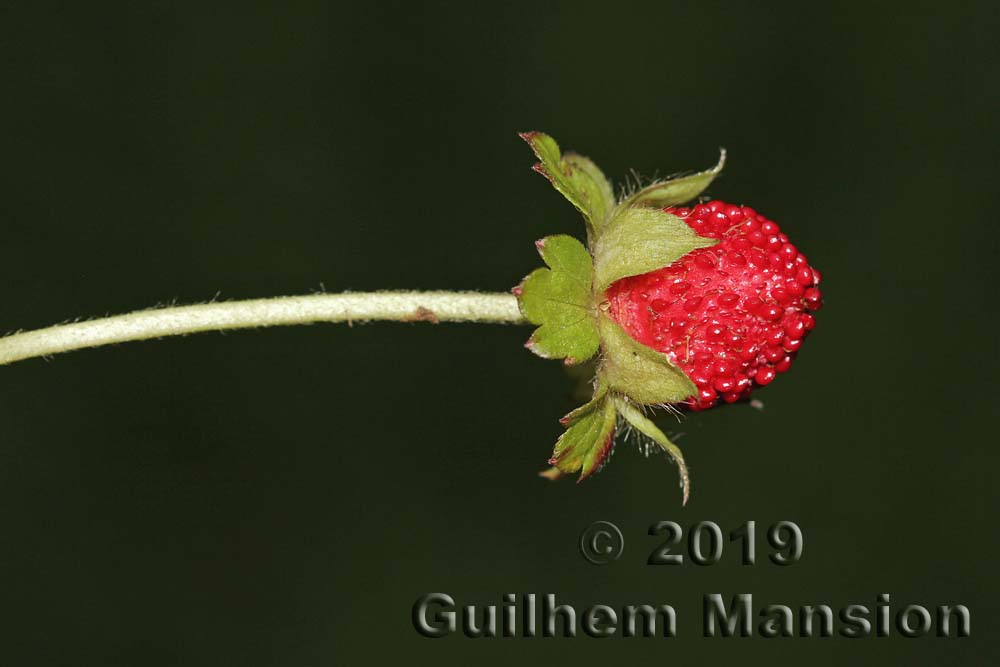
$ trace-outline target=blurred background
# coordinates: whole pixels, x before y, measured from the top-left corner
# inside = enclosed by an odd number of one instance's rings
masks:
[[[825,308],[792,373],[759,393],[764,411],[738,405],[663,423],[683,446],[693,473],[693,500],[682,509],[673,465],[621,446],[604,472],[581,485],[538,479],[573,399],[565,372],[522,349],[528,328],[475,325],[331,325],[206,335],[85,351],[0,369],[0,662],[75,665],[592,664],[655,659],[680,664],[992,664],[999,659],[994,407],[997,398],[996,233],[998,13],[996,3],[840,3],[826,11],[798,3],[380,3],[248,5],[226,10],[199,3],[3,4],[0,11],[3,94],[0,190],[4,272],[0,329],[10,331],[166,303],[378,288],[507,290],[540,263],[532,242],[549,233],[583,234],[580,217],[537,175],[517,131],[539,129],[593,158],[620,183],[633,169],[646,176],[708,167],[725,145],[731,161],[709,194],[753,206],[779,223],[824,275]],[[677,639],[425,640],[411,627],[410,610],[418,595],[440,591],[465,604],[499,604],[504,592],[552,593],[575,606],[670,603],[678,610]],[[894,606],[964,604],[973,612],[969,639],[704,639],[700,603],[706,593],[753,593],[757,604],[874,604],[889,592]],[[732,546],[715,567],[649,567],[650,523],[716,521],[723,529],[792,519],[805,533],[804,557],[788,569],[769,564],[761,532],[758,565],[744,568]],[[617,522],[627,539],[622,559],[603,568],[590,565],[577,553],[579,532],[598,519]]]

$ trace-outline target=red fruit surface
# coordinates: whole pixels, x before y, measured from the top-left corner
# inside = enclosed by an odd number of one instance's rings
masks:
[[[768,384],[779,374],[788,371],[806,335],[815,327],[815,318],[809,313],[823,306],[819,289],[820,275],[774,223],[748,207],[712,201],[689,208],[669,208],[664,210],[681,218],[700,236],[721,239],[715,246],[693,251],[665,268],[614,282],[607,291],[610,315],[636,340],[665,354],[693,380],[699,392],[685,401],[692,410],[704,410],[720,402],[730,403],[747,398],[755,387]]]

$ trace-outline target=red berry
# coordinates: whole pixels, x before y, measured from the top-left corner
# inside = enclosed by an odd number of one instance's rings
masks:
[[[760,367],[756,373],[754,379],[757,384],[763,386],[769,384],[775,377],[776,373],[772,367]]]
[[[805,291],[804,298],[807,308],[814,311],[819,310],[822,306],[822,299],[820,291],[816,287],[811,287]]]
[[[698,235],[721,240],[717,245],[691,252],[669,266],[645,274],[616,281],[607,291],[611,316],[636,340],[665,354],[693,380],[699,392],[685,401],[692,410],[704,410],[722,401],[730,403],[747,398],[755,387],[770,384],[778,373],[787,372],[803,340],[815,326],[815,319],[808,311],[820,310],[823,301],[818,286],[820,275],[774,223],[749,208],[713,201],[692,207],[666,210],[684,220]]]

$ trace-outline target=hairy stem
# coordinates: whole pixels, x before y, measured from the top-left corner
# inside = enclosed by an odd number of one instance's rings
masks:
[[[110,344],[208,331],[328,322],[400,321],[505,323],[512,324],[525,323],[514,296],[506,293],[385,291],[369,293],[322,294],[212,303],[144,310],[111,317],[55,326],[28,332],[16,333],[0,339],[0,366],[26,359]]]

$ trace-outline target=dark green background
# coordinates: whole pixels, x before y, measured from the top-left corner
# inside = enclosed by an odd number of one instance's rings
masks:
[[[526,328],[468,325],[315,326],[139,343],[16,364],[0,371],[0,663],[135,665],[534,664],[990,664],[998,652],[994,409],[997,396],[997,11],[995,3],[857,3],[823,11],[803,3],[380,3],[351,5],[287,4],[223,9],[155,3],[51,7],[30,3],[1,7],[0,204],[4,274],[0,329],[14,330],[163,303],[375,288],[507,289],[539,263],[531,241],[549,233],[583,233],[579,216],[529,168],[533,158],[514,132],[539,128],[591,156],[614,178],[706,167],[724,144],[732,160],[711,194],[753,206],[778,221],[823,273],[826,306],[792,373],[760,393],[765,411],[739,406],[693,416],[676,426],[694,475],[693,500],[680,508],[674,467],[622,446],[605,472],[580,486],[537,479],[571,401],[563,369],[523,350]],[[426,640],[410,627],[412,601],[431,590],[449,592],[462,604],[498,603],[503,592],[552,592],[574,604],[672,603],[679,611],[679,638],[672,640]],[[700,632],[701,595],[752,592],[759,603],[874,604],[877,593],[890,592],[894,605],[966,603],[974,615],[971,639],[703,639]],[[745,521],[795,520],[805,532],[805,556],[794,568],[740,567],[734,549],[715,567],[652,568],[643,563],[656,541],[644,533],[658,519],[714,520],[728,530]],[[577,554],[578,533],[597,518],[618,522],[628,542],[622,560],[600,569]]]

